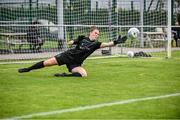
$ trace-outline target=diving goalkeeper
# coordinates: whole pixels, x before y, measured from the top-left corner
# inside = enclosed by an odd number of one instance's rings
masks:
[[[55,76],[61,76],[63,77],[68,76],[81,77],[85,77],[87,76],[87,72],[86,71],[82,66],[84,60],[96,50],[100,48],[115,46],[116,44],[120,44],[125,42],[127,39],[127,37],[125,36],[121,37],[120,35],[117,40],[112,41],[108,42],[100,42],[96,39],[99,37],[99,30],[96,26],[92,26],[90,29],[88,37],[82,35],[77,37],[77,39],[69,41],[69,43],[67,44],[71,45],[75,44],[76,46],[75,48],[71,49],[70,49],[55,56],[46,60],[42,61],[39,62],[27,68],[22,68],[17,71],[20,73],[30,72],[32,70],[43,68],[49,66],[57,65],[61,66],[62,65],[66,65],[70,73],[71,74],[65,73],[56,73]]]

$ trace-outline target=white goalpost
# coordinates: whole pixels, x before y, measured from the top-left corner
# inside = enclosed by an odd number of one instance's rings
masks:
[[[44,59],[55,55],[68,49],[70,49],[66,43],[70,40],[77,38],[78,35],[87,35],[89,29],[92,25],[96,25],[100,29],[100,33],[99,41],[105,42],[117,39],[118,35],[127,35],[127,31],[134,26],[140,30],[140,34],[137,39],[129,39],[123,44],[110,48],[99,49],[92,55],[125,55],[129,51],[137,52],[141,51],[146,52],[155,57],[170,58],[172,49],[179,50],[179,47],[171,48],[174,44],[172,40],[171,29],[177,13],[175,4],[178,2],[174,0],[102,0],[39,0],[1,0],[0,3],[0,62],[2,61],[9,62],[23,60],[27,60]]]

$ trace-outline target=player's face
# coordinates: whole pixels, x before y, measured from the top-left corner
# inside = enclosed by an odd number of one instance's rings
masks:
[[[99,36],[99,30],[95,29],[94,31],[90,32],[90,34],[89,38],[92,40],[97,40],[97,39]]]

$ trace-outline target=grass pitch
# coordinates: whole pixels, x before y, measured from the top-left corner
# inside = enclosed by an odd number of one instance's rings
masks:
[[[95,59],[85,60],[83,67],[88,71],[88,77],[84,78],[68,77],[70,78],[58,77],[54,77],[53,74],[59,72],[67,72],[66,66],[55,66],[33,71],[28,73],[20,74],[17,71],[18,68],[29,66],[33,64],[18,64],[0,65],[0,119],[7,118],[11,118],[15,116],[30,115],[34,113],[47,112],[74,108],[82,106],[98,105],[99,104],[132,99],[149,97],[154,96],[158,96],[176,93],[180,93],[180,52],[173,52],[173,59],[153,58],[117,58]],[[55,119],[180,119],[180,96],[173,96],[175,97],[135,102],[131,103],[98,108],[89,110],[86,110],[41,116],[31,117],[33,118],[46,119],[44,118]]]

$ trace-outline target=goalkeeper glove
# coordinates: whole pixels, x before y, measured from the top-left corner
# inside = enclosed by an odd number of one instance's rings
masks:
[[[114,45],[118,44],[125,43],[126,39],[127,41],[127,36],[120,37],[122,36],[120,35],[119,35],[117,40],[112,41],[114,42]]]

